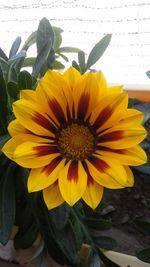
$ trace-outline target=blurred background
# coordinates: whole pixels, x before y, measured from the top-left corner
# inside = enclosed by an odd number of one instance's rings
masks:
[[[23,1],[17,0],[0,0],[0,47],[8,54],[12,43],[17,36],[21,36],[23,43],[31,33],[37,29],[40,20],[45,17],[49,20],[52,26],[57,26],[63,29],[63,46],[74,46],[80,48],[88,54],[95,44],[107,33],[112,33],[112,39],[110,44],[103,56],[94,67],[97,69],[102,69],[109,83],[120,83],[125,85],[125,87],[150,89],[150,80],[146,75],[146,71],[150,70],[150,0],[145,1],[135,0],[76,0],[27,0]],[[32,47],[28,53],[35,54],[36,48]],[[72,59],[76,59],[74,54],[70,54],[70,66]]]

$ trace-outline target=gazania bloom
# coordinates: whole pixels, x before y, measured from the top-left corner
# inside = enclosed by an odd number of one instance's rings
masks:
[[[133,186],[134,180],[132,172],[128,166],[139,165],[146,162],[146,154],[138,144],[145,138],[146,132],[141,123],[143,118],[143,114],[137,110],[128,108],[128,97],[126,92],[123,92],[121,86],[108,87],[102,72],[93,73],[89,72],[83,75],[73,68],[69,68],[63,75],[51,70],[47,71],[43,79],[39,81],[36,91],[28,90],[21,91],[21,99],[14,103],[13,108],[16,119],[10,123],[8,130],[12,138],[7,142],[3,148],[3,152],[11,159],[20,165],[27,168],[31,168],[30,174],[28,178],[28,188],[29,192],[33,192],[42,190],[45,203],[49,209],[59,206],[65,201],[72,206],[81,198],[93,209],[100,203],[103,193],[103,187],[114,189]]]

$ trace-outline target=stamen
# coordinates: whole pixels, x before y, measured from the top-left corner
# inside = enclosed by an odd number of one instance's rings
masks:
[[[80,160],[87,158],[94,150],[94,142],[95,138],[88,127],[83,125],[79,125],[75,123],[70,124],[72,125],[67,126],[67,128],[61,130],[57,141],[58,147],[63,154],[67,159],[82,159]]]

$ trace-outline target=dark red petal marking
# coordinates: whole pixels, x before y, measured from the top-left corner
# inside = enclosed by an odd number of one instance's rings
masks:
[[[93,156],[92,156],[88,158],[88,160],[95,168],[101,172],[105,172],[109,167],[109,165],[104,161],[103,160]]]
[[[56,99],[51,99],[53,100],[49,100],[49,105],[53,113],[56,117],[59,122],[62,123],[66,122],[66,119],[62,108]]]
[[[79,100],[77,114],[77,118],[80,119],[84,119],[88,109],[90,96],[88,93],[83,93],[80,98]]]
[[[57,157],[51,161],[51,163],[43,168],[42,170],[42,174],[44,172],[48,177],[57,166],[60,162],[61,162],[62,158],[63,157],[59,156]]]
[[[100,114],[98,116],[93,125],[94,128],[97,129],[103,125],[108,119],[112,114],[113,113],[113,109],[109,107],[106,107],[106,108],[102,110]]]
[[[121,130],[117,130],[119,131],[110,132],[112,133],[107,133],[99,137],[98,138],[98,142],[105,142],[116,141],[122,138],[123,136],[123,131]]]
[[[33,151],[36,151],[38,156],[43,156],[55,153],[58,153],[59,150],[58,149],[56,146],[52,146],[48,145],[49,146],[39,145],[41,146],[37,146],[33,147]]]
[[[87,174],[87,186],[89,186],[94,183],[94,181],[91,175],[90,174],[89,170],[87,166],[86,162],[82,162],[84,168]]]
[[[70,165],[68,171],[68,180],[71,180],[69,181],[74,180],[76,183],[78,180],[78,161],[77,160],[73,160]]]
[[[126,154],[126,149],[116,149],[118,150],[114,149],[113,149],[101,146],[97,146],[97,148],[101,151],[114,152],[120,154]]]
[[[39,113],[37,112],[36,111],[32,117],[32,120],[44,128],[55,134],[56,130],[56,128],[49,120]]]

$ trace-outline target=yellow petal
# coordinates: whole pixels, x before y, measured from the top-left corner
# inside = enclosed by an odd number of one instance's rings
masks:
[[[9,141],[8,140],[4,146],[3,145],[2,151],[8,158],[12,160],[13,158],[13,156],[14,152],[18,145],[20,145],[22,143],[22,139],[19,137],[15,138],[17,137],[12,137]]]
[[[134,178],[133,174],[131,170],[128,166],[124,166],[125,169],[127,174],[127,187],[132,187],[134,184]]]
[[[67,88],[67,84],[63,78],[62,75],[54,71],[48,70],[43,79],[39,82],[36,90],[37,96],[37,100],[39,104],[46,113],[50,115],[51,118],[59,124],[65,122],[67,114],[66,115],[67,106],[67,102],[64,94],[62,89],[65,85]],[[44,102],[44,107],[43,105]]]
[[[36,92],[33,90],[29,90],[25,89],[27,90],[21,90],[20,93],[20,98],[23,99],[31,101],[36,102]]]
[[[18,135],[26,133],[30,132],[29,131],[21,125],[17,119],[14,120],[9,123],[8,129],[8,133],[9,132],[11,136]]]
[[[51,185],[58,179],[58,175],[59,171],[63,168],[65,164],[65,160],[61,160],[63,159],[60,157],[54,157],[56,158],[52,159],[51,160],[47,166],[39,168],[35,168],[30,171],[30,174],[28,180],[28,188],[29,192],[32,192],[39,191]]]
[[[75,118],[82,119],[86,119],[91,113],[97,102],[98,96],[98,84],[95,75],[91,72],[89,72],[85,74],[81,76],[81,77],[76,84],[76,85],[74,88],[73,94],[74,98],[75,117]]]
[[[59,155],[58,151],[55,146],[53,146],[49,144],[42,144],[31,142],[25,142],[17,146],[15,150],[12,158],[15,162],[24,167],[29,168],[36,168],[48,165],[51,159],[55,158],[58,154]]]
[[[95,155],[90,160],[86,160],[86,163],[88,167],[90,174],[95,181],[99,184],[107,188],[113,189],[122,188],[127,186],[127,175],[125,170],[124,167],[119,164],[117,160],[112,159],[108,159],[106,160],[105,158]]]
[[[116,93],[117,94],[123,92],[123,86],[122,85],[120,86],[110,86],[108,89],[108,94],[112,94]]]
[[[103,71],[97,71],[99,72],[95,72],[94,74],[97,80],[99,88],[98,93],[98,98],[97,100],[99,101],[103,99],[101,98],[104,98],[108,93],[107,82],[102,72]]]
[[[71,89],[72,89],[80,78],[81,76],[80,72],[75,69],[74,67],[71,67],[69,68],[65,71],[63,75],[65,79],[68,83]]]
[[[86,188],[87,182],[87,175],[80,161],[69,161],[61,171],[60,170],[59,177],[59,186],[61,194],[65,201],[71,206],[73,206],[82,196]]]
[[[106,157],[106,159],[108,158],[112,158],[117,159],[120,163],[120,164],[124,165],[137,166],[143,164],[147,162],[147,157],[145,152],[140,146],[131,147],[131,148],[116,150],[118,149],[112,149],[104,147],[101,147],[95,152]]]
[[[29,101],[25,100],[17,100],[13,105],[13,110],[17,119],[22,126],[23,124],[23,127],[28,129],[30,131],[38,135],[45,136],[54,136],[55,128],[53,124],[48,117],[44,114],[40,113],[37,106],[33,103]]]
[[[139,126],[139,125],[136,127],[128,128],[121,126],[115,126],[105,131],[101,134],[99,134],[99,141],[98,145],[106,147],[113,149],[120,149],[129,148],[138,145],[141,141],[145,140],[144,139],[147,135],[147,133],[143,126]]]
[[[58,184],[57,180],[55,183],[43,190],[43,197],[48,209],[52,209],[61,205],[64,201],[64,200],[61,195]]]
[[[101,200],[103,195],[103,186],[102,186],[93,180],[89,182],[88,181],[86,189],[82,197],[84,201],[85,201],[87,205],[91,207],[93,209],[95,209],[97,207]]]
[[[93,111],[90,120],[90,122],[98,132],[108,128],[114,125],[118,122],[120,121],[127,109],[128,101],[128,97],[126,92],[124,92],[115,96],[117,95],[112,95],[103,99],[99,104]]]
[[[133,109],[127,109],[124,115],[121,120],[118,124],[120,126],[122,125],[124,127],[131,127],[136,126],[142,123],[142,122],[144,118],[144,114],[141,112],[137,110]]]

